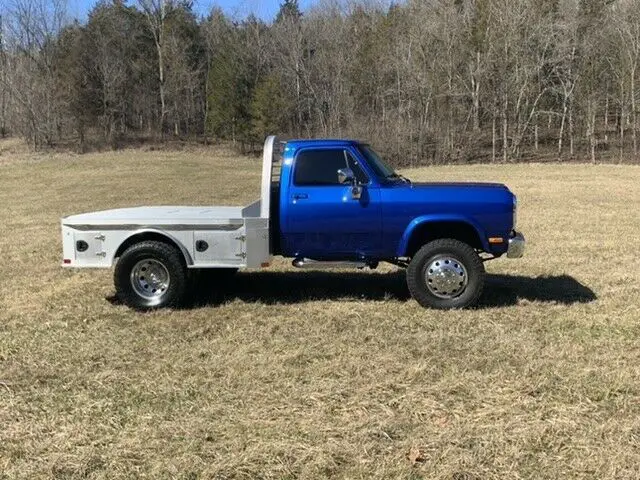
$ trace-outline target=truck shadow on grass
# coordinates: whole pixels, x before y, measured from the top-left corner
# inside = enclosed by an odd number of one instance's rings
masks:
[[[595,292],[569,275],[532,277],[505,275],[487,275],[487,279],[479,307],[496,307],[514,305],[521,299],[532,301],[555,303],[567,305],[579,303],[589,303],[597,299]]]
[[[204,277],[197,285],[186,308],[193,308],[216,305],[237,299],[247,302],[255,302],[267,304],[293,304],[315,300],[348,300],[379,301],[386,300],[407,301],[411,298],[406,285],[404,270],[385,273],[355,272],[340,273],[315,271],[301,272],[265,272],[239,273],[222,285]],[[487,281],[478,308],[489,308],[515,305],[521,299],[533,301],[564,304],[589,303],[597,298],[595,292],[569,275],[537,277],[530,277],[507,275],[487,275]]]

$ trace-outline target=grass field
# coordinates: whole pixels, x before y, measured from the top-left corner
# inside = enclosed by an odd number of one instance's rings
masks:
[[[525,259],[490,261],[488,284],[479,309],[449,312],[423,310],[408,296],[402,272],[388,266],[373,272],[322,273],[294,271],[284,259],[262,272],[240,273],[224,292],[202,291],[196,308],[139,314],[113,301],[112,271],[60,269],[59,216],[97,209],[146,204],[244,204],[258,195],[260,162],[214,148],[179,151],[129,151],[85,155],[31,155],[7,140],[0,150],[0,478],[110,479],[115,478],[308,478],[417,478],[463,480],[519,478],[640,478],[640,166],[510,165],[424,168],[402,172],[414,180],[489,180],[506,182],[520,197],[519,227],[529,240]]]

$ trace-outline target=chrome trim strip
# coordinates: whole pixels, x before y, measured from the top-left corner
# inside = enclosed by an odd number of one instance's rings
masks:
[[[242,227],[244,223],[232,223],[234,224],[208,225],[202,224],[198,225],[180,224],[159,224],[149,225],[127,224],[116,224],[112,225],[94,224],[64,224],[64,226],[72,228],[76,230],[84,231],[97,230],[103,231],[118,230],[133,230],[160,229],[170,231],[186,231],[190,230],[207,231],[234,231]]]
[[[345,268],[355,268],[362,269],[368,265],[362,261],[322,261],[305,258],[297,258],[292,261],[292,265],[297,268],[308,269],[322,269]]]

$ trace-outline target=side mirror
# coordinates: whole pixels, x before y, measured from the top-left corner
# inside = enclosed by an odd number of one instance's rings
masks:
[[[338,178],[338,182],[341,184],[354,184],[355,182],[355,176],[353,172],[350,168],[343,168],[337,170]]]
[[[351,191],[352,199],[357,200],[361,199],[362,191],[362,187],[357,184],[354,173],[351,168],[344,168],[337,171],[338,176],[338,180],[340,184],[351,184]]]

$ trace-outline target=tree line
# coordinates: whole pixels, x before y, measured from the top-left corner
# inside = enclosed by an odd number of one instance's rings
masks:
[[[188,0],[138,0],[132,6],[120,0],[100,0],[84,22],[68,21],[63,0],[8,0],[0,16],[0,134],[21,136],[37,149],[72,142],[81,152],[96,143],[117,147],[128,141],[141,138],[230,141],[244,150],[256,148],[268,132],[298,137],[331,136],[369,139],[398,164],[474,161],[512,161],[529,158],[609,158],[635,161],[638,153],[638,70],[640,66],[640,2],[633,0],[409,0],[386,7],[360,1],[345,4],[329,0],[301,13],[297,0],[284,0],[274,20],[267,22],[252,16],[236,21],[216,7],[205,19],[197,16]]]

